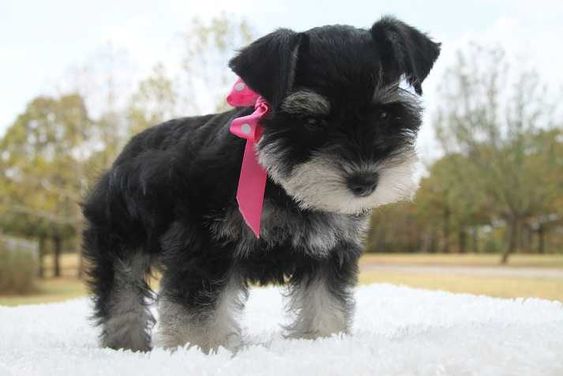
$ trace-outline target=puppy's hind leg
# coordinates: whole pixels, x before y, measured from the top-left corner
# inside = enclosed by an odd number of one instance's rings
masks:
[[[119,252],[115,244],[108,244],[104,241],[100,241],[101,238],[108,238],[107,234],[100,235],[94,229],[87,229],[85,233],[85,246],[84,252],[89,265],[88,273],[89,277],[88,283],[93,294],[94,308],[94,317],[101,328],[101,346],[117,349],[126,349],[134,351],[147,351],[151,350],[150,330],[154,323],[154,319],[147,308],[147,300],[153,297],[146,280],[150,267],[150,261],[149,257],[140,253],[126,252]]]

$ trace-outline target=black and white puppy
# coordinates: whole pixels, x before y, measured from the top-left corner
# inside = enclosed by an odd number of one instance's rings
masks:
[[[158,302],[159,320],[156,343],[168,348],[193,344],[207,351],[223,346],[236,349],[241,336],[236,319],[247,295],[248,284],[288,284],[289,308],[295,313],[294,323],[285,329],[290,337],[314,338],[349,331],[353,309],[352,289],[356,282],[361,243],[371,208],[411,197],[416,189],[412,174],[416,159],[413,143],[422,118],[418,100],[422,83],[439,54],[439,45],[414,28],[387,16],[367,30],[346,26],[326,26],[299,33],[283,28],[254,41],[229,62],[232,70],[270,103],[272,109],[263,122],[264,133],[258,143],[257,155],[268,176],[260,238],[256,239],[239,214],[235,196],[245,141],[229,133],[229,124],[234,118],[252,113],[253,108],[239,108],[223,113],[172,120],[148,129],[133,138],[86,198],[83,211],[88,224],[84,232],[84,254],[88,260],[90,280],[103,345],[114,349],[149,350],[152,346],[150,331],[154,321],[146,305],[152,294],[145,280],[152,266],[158,266],[162,272]],[[404,79],[414,88],[415,94],[398,85]]]

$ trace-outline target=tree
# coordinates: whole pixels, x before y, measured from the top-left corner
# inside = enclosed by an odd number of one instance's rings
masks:
[[[164,65],[159,63],[154,66],[151,74],[142,80],[138,85],[136,90],[129,98],[127,113],[130,133],[136,133],[148,127],[178,116],[193,115],[214,111],[219,111],[227,109],[225,98],[234,79],[234,75],[229,70],[227,64],[235,49],[248,44],[252,39],[252,32],[247,22],[222,14],[206,23],[197,18],[193,19],[188,31],[183,34],[184,48],[184,53],[181,64],[181,73],[177,78],[169,75]]]
[[[8,130],[0,142],[0,227],[6,232],[37,239],[43,254],[50,244],[57,256],[70,241],[75,242],[73,248],[78,251],[82,220],[79,204],[90,182],[111,164],[132,133],[170,118],[224,108],[224,98],[234,77],[227,67],[227,61],[233,54],[233,50],[248,43],[253,37],[247,22],[223,14],[207,23],[195,20],[184,38],[186,44],[181,75],[171,78],[162,64],[157,64],[150,75],[139,83],[136,91],[132,93],[126,75],[130,70],[123,52],[107,46],[92,58],[87,65],[66,76],[67,80],[61,80],[63,89],[59,88],[60,95],[38,97],[32,100]]]
[[[89,137],[91,123],[82,97],[70,93],[59,98],[41,97],[36,98],[29,103],[24,111],[7,131],[0,143],[2,151],[0,161],[0,186],[3,191],[0,209],[2,210],[1,225],[7,231],[18,235],[37,238],[43,251],[45,238],[51,238],[55,257],[55,275],[60,275],[59,257],[62,251],[64,241],[75,239],[80,231],[81,216],[78,204],[81,198],[80,193],[85,183],[83,171],[84,147]]]
[[[370,228],[368,232],[365,247],[368,252],[415,252],[420,250],[422,237],[425,232],[422,224],[416,218],[416,210],[412,202],[403,202],[378,208],[374,212],[371,217]]]
[[[91,56],[86,64],[77,67],[73,67],[61,81],[59,93],[76,93],[82,97],[91,117],[89,139],[87,145],[83,150],[87,153],[88,162],[86,168],[88,181],[94,180],[100,172],[109,167],[118,153],[130,137],[130,128],[128,120],[128,109],[132,83],[132,78],[129,73],[132,69],[127,52],[108,44],[102,47]]]
[[[546,148],[534,146],[534,137],[543,129],[552,129],[555,123],[554,105],[548,102],[545,88],[534,71],[515,71],[508,62],[503,49],[472,46],[467,52],[458,54],[457,62],[445,75],[442,88],[442,104],[435,121],[438,137],[446,151],[460,153],[466,157],[454,170],[467,191],[480,192],[486,194],[489,201],[494,204],[493,213],[505,222],[508,230],[507,243],[501,262],[507,262],[509,255],[519,248],[520,238],[525,220],[544,211],[555,189],[545,174],[545,168],[553,162]],[[535,162],[540,159],[544,165]],[[467,170],[475,173],[465,174]]]
[[[533,151],[542,149],[543,153],[532,152],[526,159],[526,164],[531,168],[544,176],[544,193],[546,198],[543,212],[529,217],[526,222],[526,227],[529,233],[528,242],[530,242],[532,234],[537,234],[537,244],[536,249],[538,253],[545,253],[546,249],[546,237],[548,232],[563,222],[563,131],[561,126],[557,129],[545,130],[539,131],[531,140],[531,148]]]
[[[157,64],[153,69],[152,74],[140,82],[136,91],[131,97],[128,110],[128,118],[130,126],[130,132],[134,134],[150,126],[155,125],[171,118],[175,115],[176,105],[176,94],[173,81],[167,75],[163,64]]]
[[[240,20],[233,16],[224,13],[205,23],[197,18],[193,19],[191,26],[184,35],[185,51],[182,61],[182,76],[177,81],[179,85],[177,91],[180,97],[179,106],[181,113],[188,113],[195,114],[205,112],[225,110],[227,107],[225,98],[234,81],[235,77],[228,67],[228,60],[233,57],[235,49],[245,47],[253,38],[253,32],[250,26],[244,19]]]
[[[479,226],[490,223],[490,218],[487,214],[490,210],[490,203],[486,200],[486,196],[479,190],[467,189],[466,182],[478,178],[479,172],[474,169],[471,164],[467,162],[467,157],[461,154],[447,154],[432,164],[429,169],[429,175],[423,178],[415,199],[417,220],[431,228],[433,233],[441,233],[441,251],[447,253],[451,251],[451,246],[457,233],[457,251],[463,253],[467,248],[467,231],[471,229],[474,236]],[[476,240],[474,239],[473,249],[476,250]],[[460,178],[461,173],[464,177]]]

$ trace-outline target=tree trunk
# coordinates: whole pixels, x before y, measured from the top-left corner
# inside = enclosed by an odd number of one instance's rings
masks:
[[[384,229],[379,232],[379,242],[380,244],[377,251],[384,252],[382,253],[387,252],[386,231]]]
[[[62,251],[62,241],[59,235],[54,235],[52,239],[53,241],[53,254],[54,260],[53,258],[54,266],[54,276],[57,277],[61,277],[60,258]]]
[[[473,226],[472,231],[472,243],[473,249],[471,250],[475,253],[477,253],[479,252],[478,239],[478,230],[479,232],[478,226]]]
[[[466,249],[466,233],[463,227],[462,225],[458,233],[459,253],[465,253]]]
[[[79,253],[78,254],[79,262],[77,273],[77,275],[78,279],[82,279],[82,278],[84,274],[84,263],[83,254],[81,248],[81,232],[79,232],[77,236],[75,238],[75,252]]]
[[[518,218],[512,218],[509,220],[508,239],[508,244],[502,256],[501,260],[501,264],[506,264],[508,261],[510,255],[516,251],[518,239]]]
[[[75,226],[75,235],[74,239],[75,243],[75,247],[74,251],[78,252],[79,260],[78,270],[77,272],[79,280],[84,276],[84,271],[85,266],[82,249],[82,239],[84,222],[84,218],[82,213],[81,206],[75,201],[73,207],[74,207]],[[76,164],[78,174],[77,175],[80,186],[79,192],[81,197],[84,197],[86,194],[86,175],[84,169],[85,164],[81,163]],[[79,134],[82,136],[82,133]]]
[[[520,246],[519,248],[525,252],[531,252],[532,250],[532,237],[533,231],[531,227],[532,226],[526,225],[521,230],[521,237]]]
[[[540,254],[544,254],[545,252],[545,229],[543,224],[540,224],[537,232],[538,234],[538,253]]]
[[[450,217],[450,211],[448,207],[447,206],[444,210],[443,217],[443,232],[444,242],[442,251],[445,253],[449,253],[450,249],[449,247],[450,225],[449,221]]]
[[[431,233],[430,244],[429,253],[434,253],[438,252],[439,241],[437,240],[437,236],[438,230],[435,228],[433,228]]]
[[[39,239],[39,252],[38,259],[39,257],[38,264],[39,262],[38,269],[38,274],[39,278],[44,278],[45,276],[45,267],[44,262],[45,264],[46,246],[46,237],[44,236],[40,236]]]

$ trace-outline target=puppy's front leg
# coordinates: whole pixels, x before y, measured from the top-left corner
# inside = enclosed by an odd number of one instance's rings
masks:
[[[171,236],[172,241],[165,241],[163,260],[164,268],[158,307],[159,313],[158,325],[159,329],[155,343],[166,348],[175,348],[179,346],[199,346],[205,353],[214,350],[221,346],[235,351],[240,344],[240,328],[237,322],[238,313],[242,310],[247,294],[247,287],[234,268],[228,250],[219,247],[211,242],[203,242],[191,243],[192,250],[184,239],[194,238],[183,233],[190,230],[182,226],[177,226],[170,231],[179,231]]]
[[[349,333],[354,306],[353,289],[357,281],[357,263],[360,252],[359,246],[352,244],[345,244],[334,249],[326,259],[312,260],[310,264],[297,270],[290,282],[290,288],[288,309],[295,314],[295,321],[286,328],[290,337],[299,338],[309,338],[326,337],[338,332]]]

